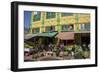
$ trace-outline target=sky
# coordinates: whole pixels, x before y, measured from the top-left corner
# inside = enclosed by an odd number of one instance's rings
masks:
[[[29,28],[30,23],[31,11],[24,11],[24,26],[25,28]]]

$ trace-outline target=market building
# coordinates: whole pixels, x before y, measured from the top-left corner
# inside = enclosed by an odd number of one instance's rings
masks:
[[[74,43],[73,42],[73,40],[76,44],[80,44],[81,42],[81,44],[85,43],[86,44],[90,44],[90,14],[82,13],[68,13],[52,12],[47,12],[33,11],[31,15],[30,28],[30,29],[29,33],[32,34],[43,33],[39,35],[43,35],[45,31],[45,35],[43,36],[47,35],[45,36],[51,36],[51,35],[47,33],[56,34],[57,31],[57,35],[53,37],[60,39],[57,41],[62,40],[65,45],[68,44]]]
[[[91,26],[90,19],[90,14],[86,13],[71,13],[53,12],[48,12],[36,11],[32,11],[31,14],[30,22],[30,26],[28,34],[25,34],[24,39],[24,45],[25,51],[23,52],[26,52],[25,56],[27,56],[27,54],[26,50],[29,49],[30,51],[30,57],[32,54],[32,60],[47,60],[51,59],[54,60],[71,59],[82,59],[89,58],[90,56],[90,24]]]

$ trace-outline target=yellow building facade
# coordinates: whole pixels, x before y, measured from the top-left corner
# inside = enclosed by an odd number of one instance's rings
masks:
[[[72,31],[76,32],[74,31],[81,31],[79,32],[84,31],[90,31],[90,14],[82,13],[67,13],[53,12],[41,12],[37,11],[39,12],[33,11],[31,14],[30,29],[29,33],[34,33],[32,34],[37,33],[47,32],[47,30],[50,31],[48,30],[53,29],[53,31],[61,32],[62,31],[69,31],[71,30],[68,30],[68,27],[73,29],[71,31]],[[70,27],[71,24],[72,27]]]

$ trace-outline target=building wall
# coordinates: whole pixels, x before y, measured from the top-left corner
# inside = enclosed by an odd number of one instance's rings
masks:
[[[79,31],[80,29],[80,24],[90,23],[90,14],[83,14],[75,13],[71,16],[63,16],[62,18],[61,13],[56,12],[56,14],[55,18],[46,19],[46,12],[41,12],[41,17],[39,21],[33,21],[34,17],[34,13],[33,11],[31,15],[31,19],[30,24],[31,22],[30,29],[30,33],[34,33],[31,31],[36,28],[40,28],[40,33],[45,32],[46,32],[45,29],[45,27],[50,26],[55,26],[55,31],[56,31],[60,32],[62,27],[60,26],[65,25],[73,25],[74,27],[74,31]]]

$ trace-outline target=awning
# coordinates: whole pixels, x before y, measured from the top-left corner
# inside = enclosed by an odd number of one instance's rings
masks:
[[[35,37],[39,34],[26,34],[25,36],[24,34],[24,39],[27,40],[31,38]]]
[[[59,33],[54,37],[61,39],[62,40],[74,40],[74,32],[61,32]]]
[[[26,40],[36,37],[53,37],[58,33],[56,32],[46,32],[42,33],[32,34],[28,34],[24,36],[25,41]]]
[[[58,33],[56,32],[43,32],[45,33],[40,33],[36,36],[45,37],[53,37]]]

